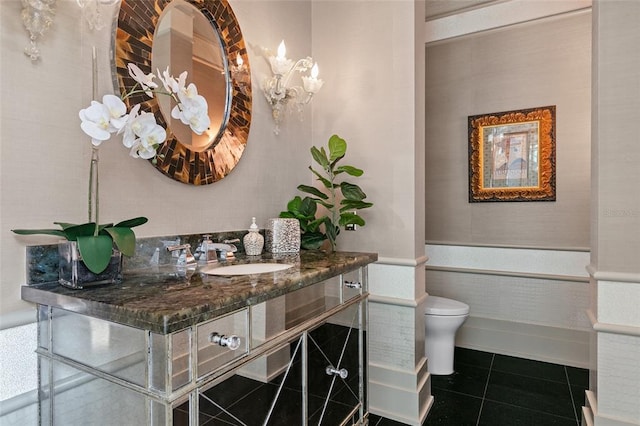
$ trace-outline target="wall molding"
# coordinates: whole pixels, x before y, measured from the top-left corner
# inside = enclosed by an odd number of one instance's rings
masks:
[[[598,332],[613,334],[624,335],[636,337],[640,337],[640,327],[608,323],[603,323],[598,321],[595,314],[590,308],[586,313],[591,323],[594,330]]]
[[[589,277],[586,268],[590,261],[589,250],[575,251],[559,250],[549,247],[536,249],[532,248],[479,245],[429,244],[424,247],[429,259],[427,269],[444,271],[541,279],[560,281],[589,282]]]
[[[425,266],[426,271],[436,271],[488,275],[499,276],[503,276],[523,278],[531,278],[545,280],[581,282],[588,283],[590,279],[584,277],[564,275],[532,273],[481,269],[466,268],[454,267]]]
[[[495,30],[514,25],[521,24],[570,13],[578,13],[591,9],[592,0],[579,0],[551,2],[538,2],[527,0],[510,0],[489,5],[426,21],[424,34],[425,38],[424,43],[431,43],[486,31]]]
[[[410,266],[414,267],[422,265],[426,263],[429,259],[425,254],[414,259],[406,258],[379,257],[375,263],[384,265],[403,266]]]
[[[566,247],[544,246],[515,245],[503,244],[491,244],[455,241],[446,241],[426,240],[424,245],[451,246],[480,247],[487,248],[523,249],[526,250],[546,250],[561,251],[584,252],[590,252],[590,247]]]
[[[416,300],[412,299],[404,299],[385,296],[381,296],[373,294],[369,294],[368,299],[369,303],[377,303],[404,307],[415,308],[425,301],[424,300],[429,296],[426,292],[425,295]]]
[[[604,271],[598,270],[594,265],[588,265],[586,268],[590,276],[594,279],[598,281],[608,281],[621,282],[636,283],[640,284],[640,273],[632,273],[612,271]]]
[[[582,368],[589,368],[589,341],[590,331],[561,328],[535,324],[517,322],[470,316],[460,329],[456,337],[456,346],[490,352]]]

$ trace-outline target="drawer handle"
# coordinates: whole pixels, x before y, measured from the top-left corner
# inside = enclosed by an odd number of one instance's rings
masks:
[[[345,281],[344,283],[345,287],[355,289],[360,289],[362,286],[360,282],[350,281]]]
[[[345,380],[348,376],[348,372],[345,368],[339,369],[339,370],[334,367],[330,365],[328,366],[327,366],[325,371],[327,375],[336,375]]]
[[[212,332],[209,337],[210,342],[214,344],[218,344],[219,346],[226,347],[231,350],[235,350],[239,348],[241,344],[241,338],[235,335],[227,336],[221,335],[215,332]]]

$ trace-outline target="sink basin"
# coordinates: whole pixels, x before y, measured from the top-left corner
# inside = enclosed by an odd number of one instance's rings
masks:
[[[281,263],[251,263],[247,264],[239,264],[224,266],[211,265],[200,269],[200,272],[211,275],[219,275],[223,276],[236,275],[245,275],[267,273],[279,271],[291,268],[294,265]]]

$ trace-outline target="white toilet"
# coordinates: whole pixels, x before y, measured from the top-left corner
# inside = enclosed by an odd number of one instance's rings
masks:
[[[448,375],[453,373],[455,339],[455,335],[460,326],[464,323],[469,314],[469,306],[462,302],[446,298],[434,296],[428,296],[425,309],[425,350],[428,361],[428,371],[434,375]]]

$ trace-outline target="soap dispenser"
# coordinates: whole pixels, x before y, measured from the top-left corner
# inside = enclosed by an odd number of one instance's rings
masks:
[[[249,228],[248,233],[244,236],[243,241],[245,252],[248,256],[261,255],[264,244],[264,237],[259,233],[259,229],[256,223],[256,219],[257,218],[253,217],[251,226]]]

